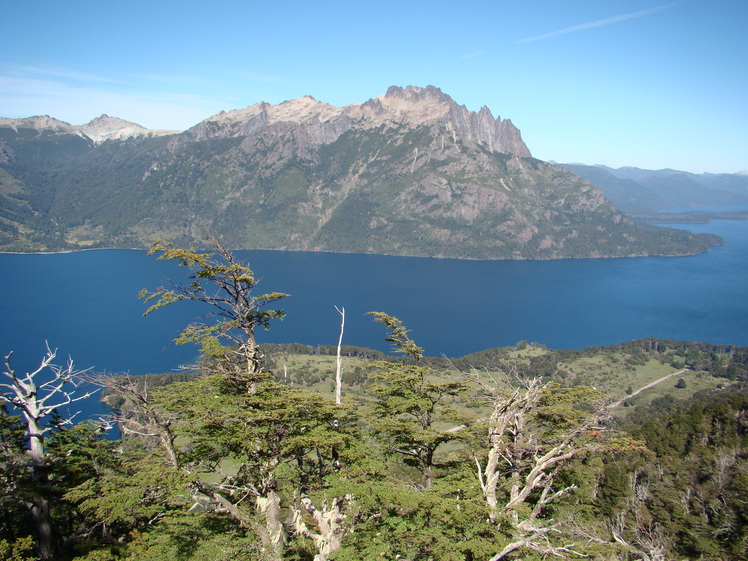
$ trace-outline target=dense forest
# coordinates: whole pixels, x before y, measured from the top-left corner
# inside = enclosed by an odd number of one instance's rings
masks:
[[[552,350],[524,342],[455,359],[426,357],[399,319],[382,312],[372,312],[394,354],[347,346],[257,345],[255,331],[282,317],[282,293],[256,294],[254,273],[216,242],[214,253],[198,253],[161,244],[151,252],[192,270],[191,281],[141,292],[149,314],[184,300],[201,301],[212,314],[204,322],[188,325],[175,342],[200,345],[202,359],[193,371],[141,377],[99,375],[75,369],[49,349],[36,371],[18,373],[9,354],[0,381],[0,501],[4,515],[0,525],[0,559],[125,560],[474,560],[580,558],[615,560],[745,560],[748,538],[748,348],[650,339],[579,351]],[[75,423],[58,415],[58,407],[83,399],[104,399],[114,411],[109,418]],[[673,390],[648,398],[638,390],[655,379]],[[341,341],[345,316],[341,308]]]

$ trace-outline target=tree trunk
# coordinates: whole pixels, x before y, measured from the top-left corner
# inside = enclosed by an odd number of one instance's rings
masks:
[[[39,420],[24,412],[26,419],[29,438],[29,454],[37,495],[33,500],[31,511],[35,521],[38,539],[39,555],[41,559],[53,558],[54,548],[51,515],[49,501],[44,495],[48,486],[48,480],[44,464],[44,443],[43,430]]]
[[[313,540],[317,551],[313,561],[326,561],[328,557],[340,548],[346,530],[343,524],[346,517],[343,512],[353,500],[353,496],[338,497],[331,499],[329,503],[327,501],[323,502],[321,510],[316,508],[307,495],[301,497],[301,503],[305,510],[311,514],[315,521],[319,532],[312,532],[303,519],[301,508],[292,505],[294,530],[299,534],[304,535]]]
[[[266,544],[272,559],[280,561],[282,559],[283,549],[286,542],[284,530],[280,518],[281,513],[280,498],[276,491],[272,490],[268,492],[266,497],[258,497],[256,501],[257,512],[264,520],[267,533]]]
[[[337,349],[337,364],[336,375],[335,400],[337,405],[341,405],[342,391],[342,367],[341,348],[344,330],[345,318],[345,309],[343,306],[340,310],[336,307],[341,316],[341,323],[340,334]]]
[[[53,557],[54,551],[54,545],[50,509],[49,500],[45,497],[39,496],[34,498],[31,510],[35,520],[37,529],[39,556],[42,559],[49,559]]]
[[[162,444],[168,455],[170,464],[176,469],[180,469],[180,464],[174,444],[175,438],[168,427],[161,427],[160,439]]]

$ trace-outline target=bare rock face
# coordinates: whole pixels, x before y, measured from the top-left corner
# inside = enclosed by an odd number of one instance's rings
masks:
[[[220,113],[205,120],[188,131],[192,140],[204,140],[208,138],[247,136],[257,134],[265,130],[292,132],[298,131],[312,143],[317,145],[333,143],[341,135],[352,128],[373,129],[382,125],[415,127],[428,126],[435,132],[445,132],[453,138],[485,145],[490,150],[528,158],[531,154],[521,138],[520,131],[508,120],[494,119],[488,107],[483,107],[479,113],[471,112],[434,86],[424,88],[411,86],[404,88],[391,86],[386,93],[363,103],[337,107],[316,100],[309,95],[273,106],[263,102],[242,109]]]
[[[38,131],[49,131],[57,133],[70,134],[76,134],[77,127],[68,123],[51,117],[46,115],[23,118],[0,118],[0,127],[7,127],[16,131],[20,128],[32,129]]]
[[[150,130],[138,124],[116,117],[111,117],[103,113],[102,115],[81,126],[77,127],[77,130],[97,143],[115,139],[122,140],[135,137],[148,136],[159,136],[173,134],[179,131]]]
[[[381,120],[378,124],[385,121],[398,121],[415,125],[441,125],[453,135],[453,140],[460,139],[486,145],[489,150],[511,154],[523,157],[531,157],[530,151],[521,139],[520,131],[508,120],[495,119],[488,108],[484,106],[479,113],[471,112],[463,105],[459,105],[438,88],[431,86],[424,88],[410,86],[405,89],[393,86],[389,88],[386,94],[376,99],[384,110],[378,116]]]

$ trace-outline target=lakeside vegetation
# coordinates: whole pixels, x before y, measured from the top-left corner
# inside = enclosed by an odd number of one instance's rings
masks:
[[[447,560],[580,558],[607,559],[743,559],[748,545],[748,477],[748,348],[652,339],[576,351],[554,350],[527,341],[458,358],[426,357],[397,317],[374,313],[396,355],[341,345],[343,400],[334,402],[338,346],[256,345],[253,331],[284,315],[276,306],[285,294],[256,294],[254,273],[218,246],[214,255],[158,246],[155,252],[193,270],[191,282],[142,292],[151,313],[182,300],[198,300],[217,312],[216,322],[188,325],[177,342],[199,344],[204,356],[194,372],[143,377],[95,376],[60,366],[51,352],[38,376],[12,373],[12,357],[7,358],[0,412],[0,460],[4,475],[0,496],[6,515],[0,525],[0,560],[45,558],[108,561],[131,559]],[[83,396],[65,391],[76,378],[104,387],[123,437],[108,440],[99,421],[66,424],[49,408],[43,433],[29,429],[30,406]],[[637,390],[668,376],[665,380],[638,394]]]

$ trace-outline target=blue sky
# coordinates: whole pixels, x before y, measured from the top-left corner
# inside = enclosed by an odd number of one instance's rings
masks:
[[[475,112],[485,105],[496,115],[513,120],[534,156],[545,160],[717,173],[748,170],[748,3],[744,0],[654,0],[396,1],[267,2],[222,0],[203,1],[2,0],[3,31],[0,35],[0,117],[20,117],[45,114],[79,125],[105,112],[152,128],[185,129],[216,113],[265,101],[275,104],[307,94],[334,105],[360,103],[385,92],[390,85],[434,85]]]

